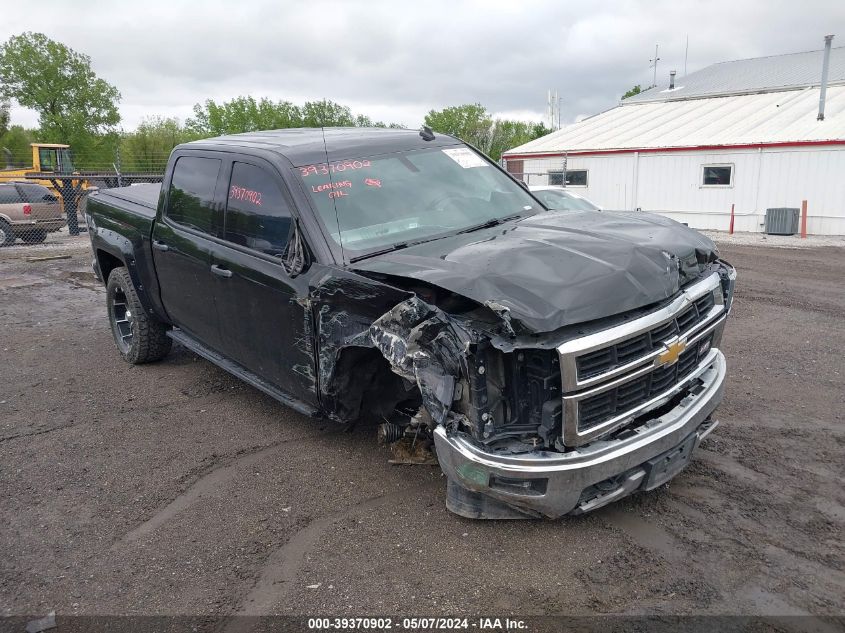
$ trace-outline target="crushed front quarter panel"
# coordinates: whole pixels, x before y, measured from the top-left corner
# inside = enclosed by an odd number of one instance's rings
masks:
[[[445,423],[455,397],[455,387],[461,376],[466,374],[464,367],[465,356],[470,342],[470,334],[439,309],[414,296],[395,307],[373,323],[369,331],[371,340],[388,361],[395,372],[416,384],[419,388],[424,406],[434,421],[439,424]]]

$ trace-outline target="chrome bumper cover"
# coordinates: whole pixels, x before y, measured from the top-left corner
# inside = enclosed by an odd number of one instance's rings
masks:
[[[644,485],[645,473],[640,467],[648,461],[682,444],[695,432],[695,445],[717,425],[708,419],[723,398],[726,369],[724,354],[714,348],[691,377],[700,380],[699,386],[671,410],[637,428],[632,436],[623,439],[597,440],[566,453],[538,451],[516,455],[494,453],[481,446],[464,433],[450,433],[440,425],[434,433],[437,456],[444,473],[453,481],[466,489],[486,495],[513,507],[551,518],[556,518],[569,513],[590,511],[633,492]],[[601,497],[581,501],[582,491],[609,478],[628,473],[618,488]]]

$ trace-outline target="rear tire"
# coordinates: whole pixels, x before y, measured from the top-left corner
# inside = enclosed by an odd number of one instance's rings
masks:
[[[15,243],[16,237],[11,226],[7,221],[0,219],[0,247],[10,246]]]
[[[32,244],[45,242],[48,233],[42,229],[36,229],[34,230],[25,232],[21,237],[24,242]]]
[[[147,313],[141,303],[127,269],[123,267],[117,267],[110,272],[106,288],[108,314],[115,342],[122,357],[131,364],[140,364],[159,360],[166,356],[170,350],[173,341],[167,336],[168,327]]]

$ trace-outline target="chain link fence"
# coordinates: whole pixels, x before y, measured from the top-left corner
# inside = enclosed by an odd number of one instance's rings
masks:
[[[89,195],[99,189],[127,186],[143,182],[161,182],[170,151],[156,151],[136,152],[129,156],[121,156],[121,150],[74,153],[67,146],[52,144],[36,144],[13,151],[3,147],[5,165],[0,171],[0,247],[9,247],[57,243],[68,238],[85,237],[86,230],[85,212]]]

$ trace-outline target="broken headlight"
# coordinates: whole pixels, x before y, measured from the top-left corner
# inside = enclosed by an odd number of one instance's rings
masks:
[[[737,275],[736,269],[725,263],[725,267],[720,273],[722,289],[726,314],[730,314]]]

